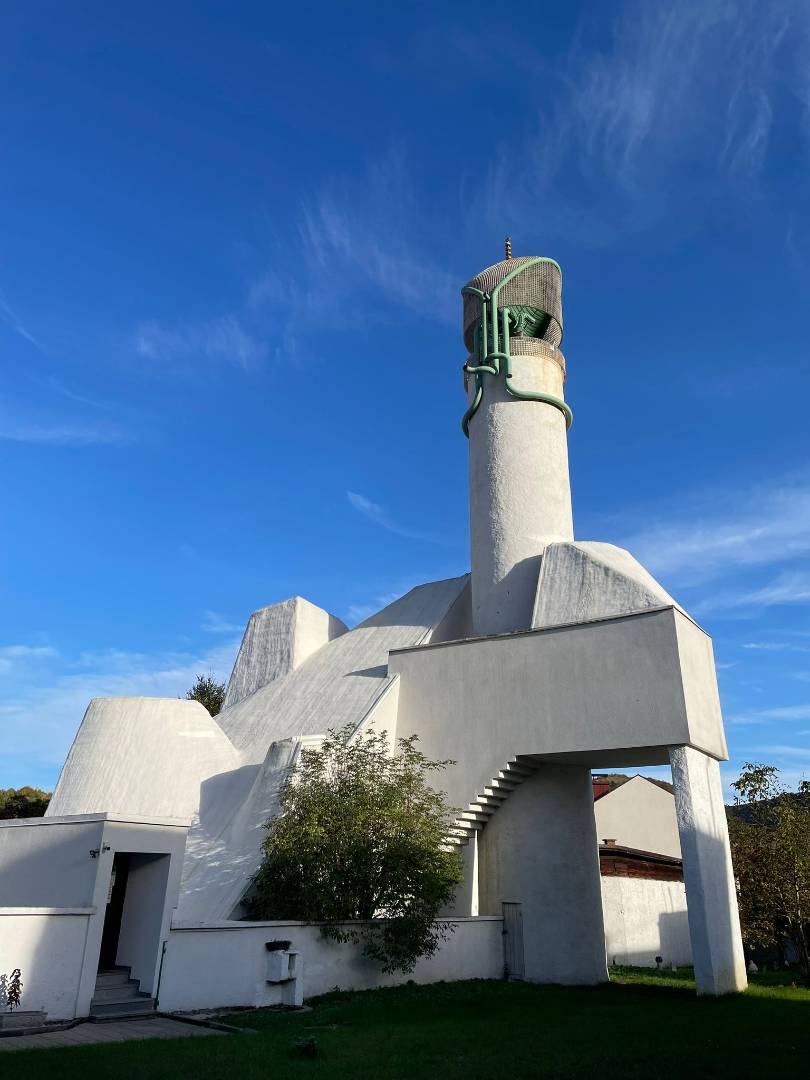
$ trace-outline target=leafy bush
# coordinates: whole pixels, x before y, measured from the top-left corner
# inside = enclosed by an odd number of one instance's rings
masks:
[[[435,922],[440,911],[450,902],[462,876],[460,854],[446,842],[453,815],[442,793],[431,788],[427,777],[446,768],[450,761],[431,761],[416,748],[417,736],[399,740],[393,755],[385,732],[352,737],[351,726],[340,731],[330,730],[320,749],[305,749],[282,789],[280,815],[267,823],[262,862],[248,900],[249,917],[259,919],[290,919],[323,923],[321,934],[335,940],[362,943],[366,955],[381,964],[384,972],[411,971],[419,957],[431,955],[453,927]],[[365,925],[345,926],[355,920]]]

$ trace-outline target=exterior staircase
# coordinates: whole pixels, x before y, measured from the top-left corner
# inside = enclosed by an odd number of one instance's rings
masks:
[[[448,845],[460,847],[468,844],[473,834],[482,830],[490,818],[516,788],[535,772],[537,767],[523,759],[517,757],[506,763],[503,767],[483,789],[453,823],[448,838]]]
[[[90,1005],[90,1018],[98,1020],[147,1015],[155,1010],[155,999],[140,990],[140,983],[130,977],[132,970],[128,967],[117,967],[99,972],[97,976],[95,992]]]

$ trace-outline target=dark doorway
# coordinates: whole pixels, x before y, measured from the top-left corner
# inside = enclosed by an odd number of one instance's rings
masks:
[[[125,853],[115,853],[108,892],[99,959],[99,971],[106,971],[115,968],[129,868],[129,855]]]

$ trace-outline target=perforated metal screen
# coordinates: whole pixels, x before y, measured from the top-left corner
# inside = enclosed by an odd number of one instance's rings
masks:
[[[539,262],[529,267],[503,286],[498,296],[498,306],[523,305],[538,308],[547,313],[551,318],[542,338],[555,346],[560,345],[563,334],[562,304],[561,297],[562,283],[559,268],[551,262]],[[511,272],[530,261],[530,257],[521,257],[501,261],[483,270],[467,284],[489,294]],[[478,297],[464,293],[463,319],[464,341],[470,353],[474,347],[473,331],[481,316],[481,304]]]

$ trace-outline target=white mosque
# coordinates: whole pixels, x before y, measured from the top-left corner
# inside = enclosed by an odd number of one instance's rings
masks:
[[[377,985],[386,980],[347,946],[324,942],[311,925],[246,922],[241,904],[258,865],[264,823],[278,811],[279,788],[302,749],[318,741],[328,728],[385,729],[392,738],[417,734],[424,754],[457,762],[441,779],[452,806],[464,806],[452,838],[463,850],[465,878],[448,917],[456,928],[438,954],[417,968],[416,979],[510,976],[540,982],[593,985],[608,979],[591,770],[671,765],[698,993],[723,994],[744,989],[746,978],[718,764],[727,755],[710,638],[627,551],[603,542],[574,540],[567,449],[571,411],[565,400],[560,266],[548,258],[512,258],[478,273],[463,290],[466,409],[462,426],[469,440],[471,574],[417,587],[353,629],[301,596],[258,610],[249,619],[220,714],[213,719],[198,702],[144,697],[93,699],[78,729],[45,818],[0,822],[0,970],[23,969],[25,1006],[57,1018],[294,1001],[329,988]],[[267,950],[267,941],[288,940],[282,956]]]

